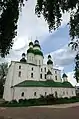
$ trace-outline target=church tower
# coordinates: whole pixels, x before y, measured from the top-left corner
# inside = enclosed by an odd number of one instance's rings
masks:
[[[53,67],[53,62],[51,56],[52,55],[48,55],[48,62],[47,60],[48,69],[51,71]]]
[[[67,82],[68,81],[67,77],[68,77],[65,73],[62,75],[63,81],[63,82]]]
[[[36,40],[35,39],[33,47],[34,51],[35,59],[35,64],[41,66],[39,65],[43,65],[43,54],[41,50],[41,48],[39,44],[39,42],[40,41]]]
[[[30,42],[29,45],[29,49],[27,51],[27,63],[31,63],[34,64],[35,63],[34,56],[33,43],[34,42]]]

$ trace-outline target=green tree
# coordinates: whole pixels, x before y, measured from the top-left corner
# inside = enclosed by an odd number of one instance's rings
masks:
[[[4,89],[4,85],[6,78],[6,77],[8,70],[8,64],[6,63],[2,63],[0,66],[0,98],[2,98]]]
[[[77,40],[79,37],[79,0],[37,0],[37,3],[35,8],[35,12],[39,18],[41,15],[42,14],[43,15],[46,22],[48,23],[49,31],[55,30],[56,29],[60,27],[58,26],[61,26],[62,13],[69,12],[70,14],[70,20],[68,24],[69,26],[69,34],[72,41],[75,37]],[[1,56],[3,57],[9,53],[10,48],[12,48],[13,43],[13,39],[17,34],[16,29],[17,31],[17,23],[19,16],[20,10],[24,4],[24,0],[0,0],[0,44]],[[74,47],[76,46],[75,43],[76,42],[71,41],[73,42],[69,43]]]
[[[75,70],[74,76],[78,84],[79,80],[79,54],[78,52],[75,58],[75,69],[74,72]]]

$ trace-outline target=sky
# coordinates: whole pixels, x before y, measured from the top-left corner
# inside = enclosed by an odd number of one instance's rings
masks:
[[[55,67],[59,68],[62,72],[62,73],[66,72],[68,76],[68,80],[74,85],[77,83],[73,77],[74,64],[74,60],[76,53],[74,50],[73,52],[69,46],[68,48],[68,44],[70,40],[69,33],[69,29],[67,24],[69,20],[69,14],[67,13],[63,14],[62,18],[63,20],[60,28],[55,31],[52,31],[52,33],[49,33],[48,25],[47,24],[44,20],[43,16],[40,17],[42,18],[38,18],[35,14],[35,8],[36,0],[28,0],[25,4],[20,15],[18,23],[17,36],[14,40],[14,44],[12,49],[10,50],[10,54],[6,56],[6,59],[0,58],[0,62],[10,62],[12,60],[16,60],[14,61],[21,59],[21,55],[24,51],[26,54],[27,48],[28,50],[28,45],[31,40],[33,41],[37,39],[39,40],[41,47],[45,57],[44,61],[46,62],[47,60],[47,55],[50,54],[51,54]]]

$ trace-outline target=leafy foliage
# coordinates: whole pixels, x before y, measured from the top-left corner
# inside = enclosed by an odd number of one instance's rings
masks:
[[[71,38],[72,41],[74,38],[78,39],[79,37],[79,0],[37,0],[37,4],[35,10],[36,13],[39,18],[41,15],[41,13],[44,17],[45,21],[47,21],[49,27],[49,31],[57,29],[61,24],[62,18],[62,13],[70,13],[70,20],[68,24],[69,26],[69,34]],[[72,48],[75,48],[77,45],[77,41],[75,45],[75,42],[71,42],[69,43],[73,45]]]
[[[3,95],[4,85],[6,77],[8,70],[8,64],[6,63],[2,63],[0,66],[0,99]]]
[[[79,54],[78,52],[75,58],[75,70],[74,77],[75,77],[77,82],[79,82]]]
[[[0,0],[0,48],[1,56],[4,57],[9,53],[10,48],[12,48],[13,42],[13,37],[14,39],[17,34],[17,30],[16,32],[17,28],[17,23],[19,16],[20,9],[22,4],[23,6],[23,0]]]
[[[43,15],[45,20],[48,24],[49,28],[49,31],[52,31],[54,28],[54,30],[58,28],[61,24],[62,18],[62,13],[68,12],[70,13],[70,17],[69,28],[70,28],[69,33],[72,41],[75,38],[79,38],[79,21],[78,23],[79,17],[79,0],[37,0],[37,3],[35,8],[35,12],[39,18],[41,15],[42,14]],[[4,57],[8,54],[10,49],[11,49],[13,44],[13,40],[17,34],[17,24],[19,16],[20,10],[24,4],[24,0],[0,0],[0,48],[1,56]]]

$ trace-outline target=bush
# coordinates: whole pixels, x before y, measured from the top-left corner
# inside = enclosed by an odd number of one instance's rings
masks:
[[[69,103],[79,102],[79,97],[74,96],[76,97],[66,98],[68,97],[62,98],[55,98],[53,95],[49,94],[51,95],[43,96],[41,94],[40,98],[36,99],[19,99],[18,103],[16,100],[9,101],[11,102],[6,101],[2,104],[0,104],[0,106],[11,107],[18,107],[29,106],[33,106],[46,105],[58,104],[62,104]]]
[[[17,101],[18,100],[13,100],[9,102],[11,103],[15,103],[16,105]]]

